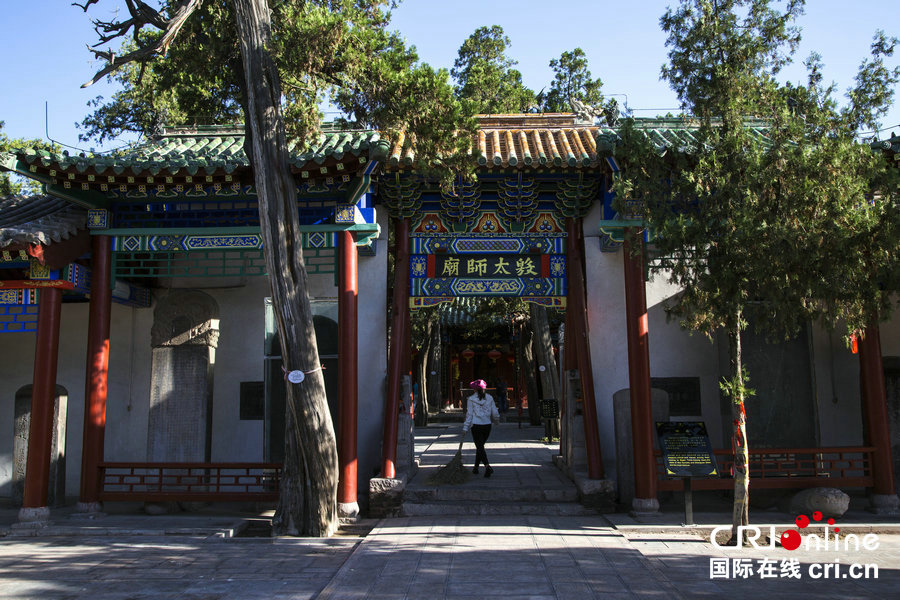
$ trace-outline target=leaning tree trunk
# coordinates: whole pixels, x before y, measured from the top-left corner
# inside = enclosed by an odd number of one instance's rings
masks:
[[[532,348],[533,334],[532,325],[529,323],[523,325],[519,339],[519,363],[523,372],[528,400],[528,409],[529,421],[531,425],[540,425],[541,422],[537,382],[535,376],[535,363]]]
[[[540,372],[541,384],[546,398],[553,398],[560,402],[561,396],[560,390],[559,373],[557,367],[557,362],[554,356],[546,307],[532,303],[529,307],[531,320],[534,332],[534,346],[538,364],[544,366],[545,370]]]
[[[733,468],[734,492],[731,543],[741,547],[743,542],[738,533],[738,527],[749,525],[749,456],[746,432],[746,414],[744,408],[745,392],[742,362],[740,324],[741,316],[739,311],[736,325],[729,327],[729,348],[732,383],[730,387],[731,392],[733,427]]]
[[[336,506],[338,475],[338,460],[335,434],[327,402],[317,349],[308,293],[307,273],[303,259],[296,196],[296,185],[290,171],[284,124],[280,108],[281,94],[278,71],[267,50],[271,34],[271,21],[267,0],[233,0],[246,84],[245,116],[252,142],[247,150],[253,167],[259,205],[260,225],[267,270],[272,287],[273,303],[280,340],[284,367],[289,371],[302,371],[306,377],[301,383],[287,383],[285,460],[278,505],[273,523],[274,533],[309,536],[329,536],[334,532],[337,522]]]
[[[429,393],[428,384],[429,380],[428,371],[428,365],[430,361],[430,357],[433,352],[433,337],[431,334],[434,324],[430,319],[426,321],[422,344],[419,352],[416,358],[415,364],[416,378],[418,382],[418,387],[419,397],[415,407],[414,422],[416,426],[426,426],[428,418],[428,401]]]

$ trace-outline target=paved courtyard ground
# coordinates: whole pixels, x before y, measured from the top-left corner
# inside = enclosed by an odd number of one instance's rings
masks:
[[[860,552],[770,549],[722,549],[713,547],[705,533],[666,526],[625,525],[615,528],[601,515],[589,517],[483,516],[397,518],[380,521],[366,537],[338,537],[329,539],[227,538],[205,532],[198,536],[178,535],[95,535],[10,536],[0,539],[0,597],[11,600],[87,598],[93,600],[177,598],[189,600],[292,599],[477,599],[530,600],[610,598],[815,598],[819,599],[892,598],[900,587],[900,534],[877,533],[878,548]],[[851,570],[854,564],[877,566],[877,573]]]

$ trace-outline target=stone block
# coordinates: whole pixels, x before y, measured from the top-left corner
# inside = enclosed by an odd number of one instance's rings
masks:
[[[402,477],[393,479],[387,478],[373,478],[369,480],[369,518],[380,518],[400,515],[403,499],[403,494],[407,479]]]
[[[796,515],[803,514],[808,515],[819,510],[825,518],[842,516],[849,507],[850,497],[841,490],[834,488],[820,487],[806,489],[799,492],[793,497],[791,504],[791,512]]]
[[[583,479],[580,478],[576,481],[579,492],[580,503],[584,506],[595,510],[601,513],[615,512],[616,489],[615,482],[608,479],[599,480]]]

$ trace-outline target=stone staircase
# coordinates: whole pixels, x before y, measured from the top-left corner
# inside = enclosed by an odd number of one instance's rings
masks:
[[[528,515],[561,516],[597,515],[596,511],[586,508],[579,503],[578,493],[574,485],[569,488],[540,489],[531,487],[517,488],[507,486],[495,488],[483,485],[472,485],[477,476],[473,476],[473,480],[466,484],[459,485],[423,486],[411,485],[404,490],[401,512],[401,516],[491,515]]]
[[[491,478],[483,478],[483,470],[479,475],[469,474],[469,480],[462,484],[428,485],[428,478],[453,457],[459,445],[461,427],[450,424],[416,429],[416,456],[419,467],[417,473],[403,487],[401,516],[480,515],[526,515],[571,516],[597,514],[595,510],[586,508],[580,504],[579,492],[574,482],[553,464],[554,447],[540,442],[544,428],[523,426],[512,423],[501,423],[493,428],[487,446],[487,451],[495,470]],[[470,438],[466,437],[463,455],[467,471],[471,469],[475,453]]]

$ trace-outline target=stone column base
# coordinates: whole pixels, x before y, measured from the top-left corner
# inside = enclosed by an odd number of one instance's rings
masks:
[[[338,503],[338,516],[341,523],[356,523],[359,519],[359,506],[358,502],[354,502],[350,503]]]
[[[18,520],[17,525],[28,527],[43,527],[49,523],[50,512],[49,507],[33,507],[29,508],[23,507],[18,511]]]
[[[869,509],[872,512],[876,514],[884,514],[888,515],[893,514],[900,514],[900,498],[895,494],[873,494],[870,498],[871,505]]]
[[[643,498],[634,498],[632,501],[632,509],[631,514],[634,516],[647,516],[659,514],[659,501],[655,498],[641,499]]]

